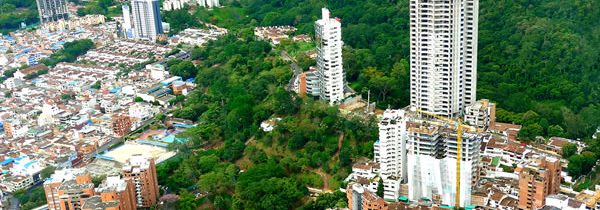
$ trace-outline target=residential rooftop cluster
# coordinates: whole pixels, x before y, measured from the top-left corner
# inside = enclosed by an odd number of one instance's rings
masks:
[[[271,43],[275,45],[279,44],[282,40],[286,39],[290,39],[290,34],[296,32],[297,28],[290,26],[266,26],[264,27],[256,27],[254,30],[254,35],[258,38],[264,40],[270,41]],[[312,38],[304,33],[300,35],[296,35],[291,38],[292,41],[301,41],[308,42],[312,40]]]
[[[0,34],[0,72],[15,68],[19,68],[24,65],[31,66],[38,64],[41,59],[48,57],[55,52],[61,49],[66,42],[82,39],[90,39],[99,44],[105,43],[115,39],[116,37],[117,26],[115,22],[107,22],[109,23],[87,25],[87,24],[74,25],[69,29],[64,29],[53,31],[46,29],[39,29],[31,31],[23,30],[6,34]]]
[[[86,171],[81,169],[68,169],[58,170],[47,179],[43,183],[48,209],[54,210],[71,209],[93,210],[102,209],[114,209],[133,210],[139,208],[148,208],[156,204],[159,196],[158,185],[155,162],[152,158],[148,158],[141,155],[134,155],[129,157],[123,166],[122,170],[115,174],[111,174],[96,187],[92,181],[92,175]]]
[[[497,209],[595,209],[600,207],[600,191],[585,190],[577,193],[572,187],[575,181],[566,173],[568,160],[562,158],[562,148],[568,144],[576,144],[578,153],[583,151],[585,144],[574,140],[558,137],[550,137],[547,144],[533,146],[522,143],[514,139],[513,132],[518,133],[522,126],[505,123],[495,123],[495,115],[473,113],[464,117],[478,119],[474,124],[488,124],[482,130],[475,126],[468,126],[464,131],[462,140],[463,150],[461,165],[461,186],[468,189],[462,197],[469,200],[466,209],[488,208]],[[400,203],[410,209],[429,209],[452,208],[444,194],[445,190],[453,191],[456,186],[443,187],[437,192],[435,188],[438,184],[452,185],[454,181],[454,160],[440,166],[433,166],[456,154],[456,125],[441,118],[433,118],[424,112],[408,108],[399,110],[388,110],[381,116],[379,125],[380,138],[374,145],[374,161],[360,162],[353,165],[352,172],[346,180],[350,183],[347,187],[349,207],[358,205],[365,209],[394,209]],[[490,113],[495,113],[494,106],[485,101],[479,101],[472,107],[479,107],[483,104],[488,104]],[[383,196],[376,196],[379,183],[384,185]],[[438,167],[446,171],[435,171]],[[426,175],[428,179],[418,179]],[[431,187],[433,193],[427,194]]]
[[[183,44],[187,45],[202,46],[208,42],[212,40],[216,40],[220,37],[225,35],[228,33],[227,29],[217,27],[217,26],[207,24],[208,29],[193,29],[189,28],[182,31],[177,34],[169,39],[169,44],[174,45]]]
[[[139,41],[121,40],[117,40],[98,49],[94,49],[89,51],[84,55],[78,58],[78,61],[85,63],[89,63],[104,66],[110,66],[131,67],[137,64],[145,63],[154,60],[164,59],[164,56],[172,50],[171,48],[161,46],[147,42]]]
[[[184,81],[179,77],[170,75],[163,65],[167,60],[166,55],[173,49],[144,42],[117,40],[111,41],[101,41],[95,44],[105,46],[91,52],[119,52],[131,57],[139,57],[135,64],[147,63],[152,60],[157,62],[139,70],[125,74],[120,66],[110,65],[124,62],[115,58],[94,62],[84,62],[91,53],[80,57],[76,63],[59,63],[52,68],[39,64],[17,70],[12,77],[7,79],[0,84],[0,103],[0,161],[4,161],[2,166],[4,170],[1,176],[0,189],[11,192],[29,187],[42,181],[40,175],[42,169],[51,166],[58,168],[85,167],[89,165],[95,174],[113,170],[120,165],[103,164],[102,161],[115,161],[120,163],[134,151],[145,151],[157,160],[162,161],[174,155],[166,150],[167,144],[159,139],[144,139],[144,141],[128,142],[123,146],[125,150],[118,148],[97,158],[97,153],[103,152],[134,130],[148,125],[156,115],[172,109],[170,102],[178,95],[185,95],[195,87],[192,79]],[[185,127],[169,130],[173,135]],[[90,56],[96,58],[100,56]]]

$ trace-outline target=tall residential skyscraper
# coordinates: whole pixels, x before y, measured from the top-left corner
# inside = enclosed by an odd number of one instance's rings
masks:
[[[69,15],[67,7],[67,0],[36,0],[40,21],[42,24],[57,21],[63,19],[65,20],[68,19]]]
[[[160,13],[160,5],[158,0],[131,0],[132,8],[132,16],[134,27],[134,34],[136,38],[140,39],[155,40],[158,36],[158,35],[163,33],[163,30]]]
[[[125,179],[131,179],[135,188],[135,192],[136,202],[138,207],[148,208],[152,206],[157,203],[158,198],[159,194],[156,170],[155,163],[152,158],[147,158],[141,155],[134,155],[127,160],[123,167],[123,172]]]
[[[476,99],[478,16],[479,0],[410,0],[410,60],[411,105],[425,111],[448,117],[460,116],[464,112],[464,107],[472,105]]]
[[[319,87],[320,91],[319,95],[322,100],[326,100],[331,105],[340,103],[344,98],[345,75],[344,74],[342,62],[342,46],[343,46],[341,30],[341,24],[339,20],[335,18],[330,18],[330,13],[328,9],[324,8],[322,10],[322,19],[316,21],[315,30],[317,45],[317,75],[319,79]]]
[[[129,6],[125,4],[123,6],[122,4],[123,20],[123,32],[125,37],[130,39],[133,38],[134,38],[134,34],[132,22],[131,11]]]

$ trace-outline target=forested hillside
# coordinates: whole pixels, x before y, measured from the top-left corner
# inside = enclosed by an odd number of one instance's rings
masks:
[[[600,23],[600,2],[595,0],[480,0],[478,86],[478,98],[487,98],[499,103],[498,120],[524,124],[523,139],[531,139],[537,135],[556,135],[575,138],[588,138],[600,123]],[[205,20],[234,27],[246,24],[263,25],[296,25],[301,33],[313,33],[313,22],[320,17],[320,8],[326,6],[343,22],[343,37],[346,45],[344,60],[348,80],[356,90],[365,94],[367,88],[374,92],[381,107],[401,107],[408,104],[408,55],[409,51],[408,16],[408,0],[342,0],[338,1],[304,0],[243,0],[230,6],[241,6],[242,10],[230,10],[214,13],[209,17],[203,14]]]
[[[35,0],[2,0],[0,3],[0,33],[3,33],[20,28],[21,22],[25,22],[27,24],[31,24],[35,23],[39,21],[38,16],[37,8]]]
[[[342,19],[345,45],[344,60],[348,82],[363,95],[370,88],[381,109],[389,106],[399,108],[408,104],[408,43],[408,0],[340,0],[327,2],[320,0],[231,0],[223,2],[226,7],[210,10],[197,8],[192,17],[184,13],[166,13],[165,20],[180,28],[194,23],[177,19],[206,21],[229,29],[232,34],[221,40],[212,42],[205,48],[192,50],[192,58],[201,61],[197,69],[198,91],[193,92],[185,101],[182,108],[174,112],[174,116],[196,121],[199,125],[182,134],[189,142],[170,145],[180,151],[180,157],[159,165],[158,169],[161,185],[168,186],[168,192],[180,194],[180,200],[175,204],[178,209],[210,208],[221,209],[321,209],[346,206],[343,193],[326,194],[313,201],[306,199],[308,187],[335,191],[349,172],[351,163],[367,157],[372,159],[372,143],[378,137],[375,121],[343,117],[338,110],[306,97],[300,97],[283,89],[291,75],[289,64],[281,59],[279,48],[272,49],[266,42],[253,40],[254,26],[293,25],[299,28],[298,33],[313,33],[315,20],[319,18],[321,7],[329,7],[334,15]],[[556,0],[535,1],[493,0],[481,0],[479,62],[479,98],[489,98],[497,102],[499,107],[498,116],[501,121],[512,121],[525,125],[520,137],[526,141],[537,135],[577,137],[588,137],[592,130],[600,121],[598,70],[599,61],[598,1],[592,0],[567,2]],[[282,118],[271,133],[262,132],[258,127],[261,121],[274,117]],[[174,62],[169,64],[173,74],[190,71],[191,65]],[[594,144],[587,150],[600,152],[600,145]],[[194,199],[193,192],[204,193],[202,198]]]

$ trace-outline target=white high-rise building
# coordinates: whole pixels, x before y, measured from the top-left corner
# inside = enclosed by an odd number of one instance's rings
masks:
[[[406,136],[406,123],[402,120],[405,112],[404,110],[386,110],[378,125],[379,127],[379,140],[374,145],[374,154],[375,160],[380,166],[379,174],[384,183],[384,199],[395,200],[400,196],[400,184],[407,178],[407,173],[406,154],[407,156],[406,141],[401,140]]]
[[[197,0],[197,1],[199,5],[199,6],[207,8],[219,7],[220,5],[219,0]]]
[[[411,106],[400,110],[387,110],[379,124],[379,140],[374,144],[375,159],[380,165],[380,175],[386,180],[394,180],[399,177],[407,186],[409,200],[416,200],[426,198],[440,204],[465,206],[471,203],[471,185],[479,179],[480,147],[483,138],[475,130],[463,130],[461,146],[463,150],[457,151],[457,131],[456,124],[426,116],[422,111],[455,119],[464,116],[468,123],[483,129],[493,120],[493,106],[476,104],[476,85],[478,0],[410,0],[411,88]],[[457,152],[460,152],[460,182],[459,195],[457,195]],[[460,196],[460,202],[456,203],[456,196]]]
[[[379,124],[379,139],[374,145],[375,160],[380,166],[380,176],[384,179],[384,183],[392,183],[384,186],[384,199],[397,199],[399,188],[392,184],[402,182],[408,185],[408,199],[413,200],[427,198],[437,203],[455,206],[456,192],[456,179],[457,147],[456,128],[451,124],[441,120],[423,117],[420,113],[412,111],[408,108],[397,110],[386,110]],[[475,134],[473,130],[464,130],[462,137],[462,149],[460,167],[460,206],[470,205],[471,199],[471,185],[478,180],[479,174],[481,135]]]
[[[478,14],[479,0],[410,0],[410,44],[411,62],[410,66],[411,90],[411,105],[425,111],[443,116],[455,117],[464,113],[464,107],[472,105],[476,99],[476,89]]]
[[[132,14],[134,33],[135,38],[139,39],[154,40],[158,37],[158,35],[163,33],[162,21],[161,21],[159,0],[131,0],[132,8]]]
[[[128,5],[124,4],[122,7],[123,17],[123,32],[125,37],[130,39],[135,37],[134,36],[133,26],[132,24],[131,11]]]
[[[317,73],[319,80],[320,98],[329,102],[330,105],[341,103],[344,98],[345,75],[343,70],[342,57],[342,50],[343,44],[341,30],[341,24],[339,20],[335,18],[330,18],[330,13],[328,9],[324,8],[322,10],[322,19],[316,21],[315,30],[317,45]]]
[[[438,200],[442,204],[455,206],[456,192],[457,141],[455,128],[451,128],[444,126],[434,125],[429,121],[425,121],[418,123],[412,121],[407,129],[409,134],[406,139],[407,149],[406,162],[408,170],[407,177],[409,193],[408,195],[409,199],[414,200],[421,198],[430,198],[433,200]],[[466,206],[471,204],[471,194],[472,184],[477,181],[479,177],[480,149],[482,138],[480,135],[465,132],[462,136],[462,147],[460,167],[460,206]]]
[[[67,6],[67,0],[36,0],[40,21],[42,24],[56,21],[61,20],[67,20],[69,17],[69,12]]]
[[[407,168],[406,170],[406,165],[401,162],[406,159],[406,145],[405,141],[402,141],[402,136],[406,136],[406,124],[403,120],[404,110],[386,110],[383,115],[383,116],[378,125],[379,129],[379,139],[375,144],[375,152],[374,150],[375,161],[380,164],[380,175],[385,178],[390,177],[406,178]]]

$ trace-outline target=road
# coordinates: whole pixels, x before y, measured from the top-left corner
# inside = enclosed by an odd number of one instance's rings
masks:
[[[20,208],[20,201],[12,196],[13,195],[9,195],[8,194],[7,199],[10,203],[10,206],[7,208],[10,210],[19,210]]]
[[[296,60],[291,57],[286,51],[282,51],[281,54],[283,60],[290,61],[292,62],[291,65],[290,64],[293,74],[293,76],[288,83],[287,88],[288,90],[292,90],[294,85],[295,78],[303,72],[302,68],[297,64]]]

